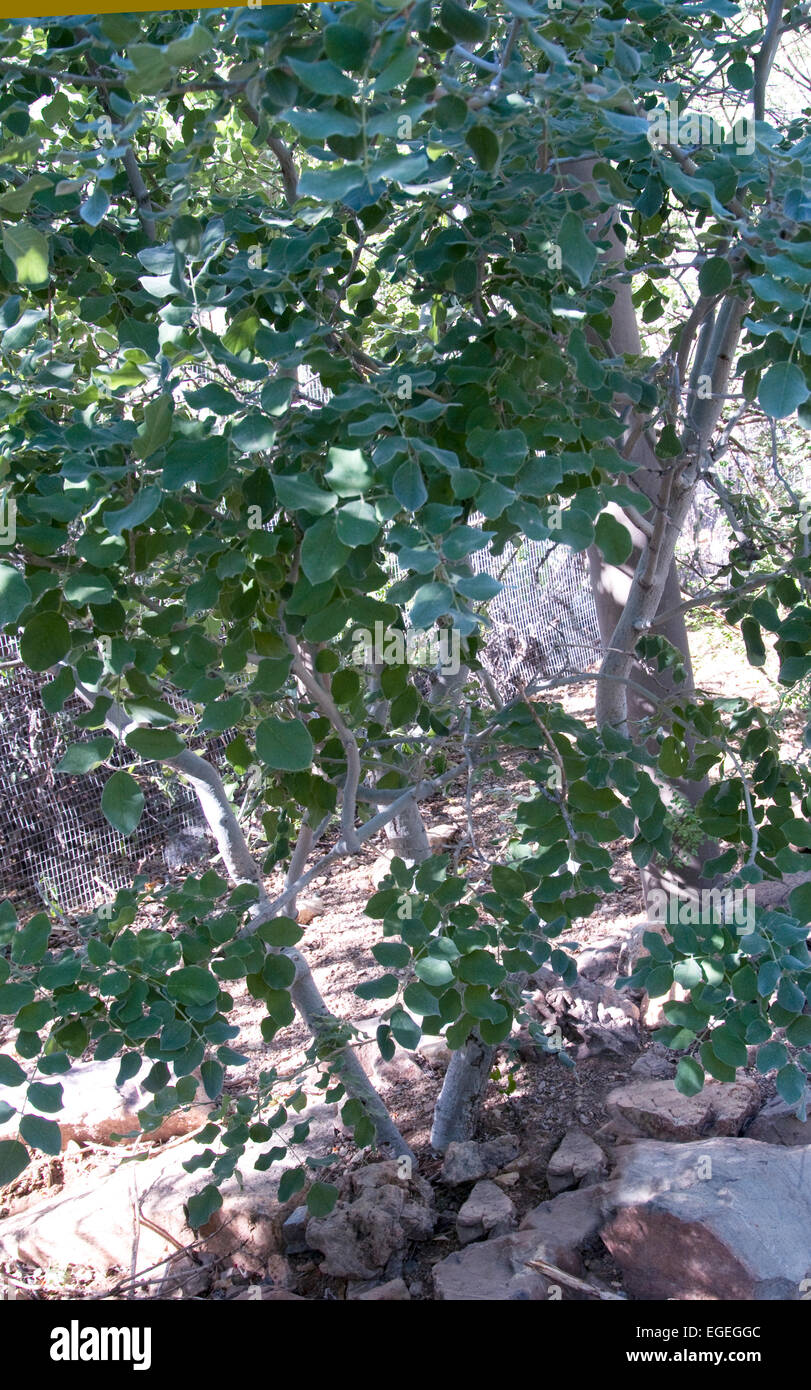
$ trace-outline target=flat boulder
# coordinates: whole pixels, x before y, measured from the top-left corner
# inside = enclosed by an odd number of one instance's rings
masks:
[[[182,1163],[201,1151],[191,1140],[187,1145],[167,1149],[136,1163],[124,1163],[108,1173],[69,1183],[62,1191],[43,1200],[29,1198],[0,1223],[0,1259],[45,1269],[64,1265],[66,1260],[94,1269],[103,1279],[120,1272],[142,1272],[200,1236],[187,1225],[185,1206],[210,1180],[209,1169],[187,1172]],[[241,1182],[235,1176],[221,1183],[222,1206],[202,1231],[209,1254],[228,1255],[239,1252],[240,1262],[248,1272],[266,1273],[268,1262],[282,1244],[281,1225],[283,1213],[276,1198],[277,1180],[286,1167],[297,1166],[302,1153],[325,1158],[334,1143],[335,1123],[334,1106],[312,1105],[308,1111],[311,1127],[309,1137],[268,1172],[253,1167],[265,1146],[249,1142],[240,1165]]]
[[[484,1142],[470,1141],[453,1142],[448,1145],[441,1172],[441,1180],[448,1185],[455,1186],[485,1178],[494,1177],[503,1170],[519,1155],[519,1143],[512,1135],[502,1135]]]
[[[784,1148],[739,1138],[714,1138],[680,1145],[645,1140],[621,1148],[617,1170],[605,1190],[604,1203],[608,1219],[600,1230],[601,1238],[622,1272],[625,1290],[631,1298],[643,1300],[802,1300],[811,1272],[811,1147]]]
[[[618,1125],[620,1133],[634,1133],[654,1139],[687,1142],[710,1136],[737,1136],[746,1122],[756,1113],[760,1103],[760,1094],[756,1083],[744,1078],[729,1084],[709,1080],[699,1094],[688,1096],[681,1094],[670,1080],[640,1080],[613,1091],[607,1097],[606,1108],[611,1121]]]
[[[144,1138],[159,1141],[183,1135],[201,1127],[206,1121],[211,1106],[202,1104],[188,1106],[163,1120],[159,1127],[142,1134],[138,1114],[153,1098],[140,1082],[137,1075],[118,1086],[119,1058],[109,1060],[74,1063],[69,1072],[52,1078],[52,1084],[59,1083],[62,1088],[63,1107],[51,1116],[60,1125],[63,1151],[71,1140],[80,1143],[114,1144]],[[0,1087],[0,1100],[18,1109],[25,1092],[22,1087]],[[16,1115],[9,1120],[9,1127],[16,1127]],[[141,1069],[145,1078],[149,1068],[145,1063]],[[1,1127],[0,1138],[7,1137]]]

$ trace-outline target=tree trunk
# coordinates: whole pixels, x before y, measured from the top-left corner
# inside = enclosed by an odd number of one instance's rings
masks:
[[[453,1053],[435,1109],[431,1134],[431,1145],[437,1152],[445,1152],[451,1142],[460,1142],[471,1138],[481,1096],[485,1088],[492,1066],[494,1048],[483,1043],[476,1034],[472,1034],[464,1045]]]

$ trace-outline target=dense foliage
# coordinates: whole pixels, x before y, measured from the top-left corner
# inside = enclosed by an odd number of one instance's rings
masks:
[[[20,1087],[19,1136],[0,1140],[0,1183],[22,1171],[30,1149],[59,1152],[60,1077],[80,1055],[121,1056],[122,1078],[149,1064],[144,1129],[201,1091],[220,1103],[193,1162],[210,1177],[189,1220],[204,1222],[251,1139],[264,1144],[263,1168],[305,1136],[307,1088],[267,1067],[255,1096],[222,1100],[225,1069],[240,1066],[229,983],[242,980],[265,1007],[268,1044],[301,1007],[314,1034],[310,1059],[362,1145],[381,1135],[380,1114],[350,1068],[352,1029],[296,996],[310,987],[290,906],[316,843],[340,820],[333,858],[352,853],[399,810],[515,749],[535,790],[515,807],[514,834],[483,895],[438,855],[410,867],[401,859],[366,911],[383,926],[374,954],[383,972],[357,991],[381,1002],[380,1051],[444,1030],[452,1049],[505,1043],[522,1008],[522,980],[544,962],[569,979],[576,966],[555,941],[613,890],[611,843],[626,841],[640,867],[673,859],[668,781],[710,781],[694,809],[700,833],[716,843],[705,876],[738,887],[805,866],[811,785],[806,764],[786,765],[767,714],[737,697],[714,701],[671,678],[648,725],[629,724],[622,702],[640,670],[682,675],[680,653],[654,628],[665,576],[694,489],[736,409],[810,422],[811,151],[807,112],[777,117],[763,95],[778,41],[803,30],[804,8],[771,4],[766,17],[725,0],[460,3],[361,3],[0,22],[1,478],[17,532],[0,565],[0,620],[31,669],[52,675],[43,699],[55,711],[79,694],[87,705],[64,771],[109,767],[102,809],[125,836],[138,825],[149,763],[173,767],[198,790],[231,882],[212,870],[163,894],[166,929],[133,930],[143,883],[83,921],[80,945],[54,948],[47,912],[19,925],[8,907],[0,924],[0,1013],[14,1018],[14,1048],[0,1056],[0,1083]],[[498,710],[460,687],[430,699],[402,653],[358,666],[356,631],[457,630],[465,673],[475,672],[494,582],[470,562],[487,545],[506,558],[524,536],[593,552],[616,571],[633,555],[629,516],[647,537],[601,677],[610,698],[591,729],[536,692]],[[679,982],[690,998],[668,1002],[662,1038],[682,1055],[677,1085],[691,1092],[709,1076],[731,1081],[753,1043],[784,1098],[801,1103],[811,1058],[810,890],[798,889],[787,913],[763,914],[745,929],[702,918],[649,934],[632,982],[658,998]],[[811,671],[809,564],[801,517],[788,508],[741,549],[708,602],[741,628],[754,665],[774,643],[786,688]],[[227,799],[235,791],[251,800],[266,834],[261,866],[293,863],[286,892],[270,902]],[[724,102],[726,134],[657,123],[665,111],[691,112],[713,91]],[[229,787],[200,759],[201,735],[228,733]],[[664,350],[636,350],[621,315],[637,309],[646,341],[664,324]],[[633,484],[644,441],[660,485],[653,497]],[[301,394],[304,368],[332,394],[316,408]],[[311,1209],[328,1210],[335,1189],[313,1181]],[[303,1167],[284,1176],[284,1196],[307,1181]]]

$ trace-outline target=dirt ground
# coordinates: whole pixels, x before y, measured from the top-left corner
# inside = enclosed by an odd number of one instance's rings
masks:
[[[520,1215],[550,1196],[543,1176],[549,1156],[573,1124],[594,1135],[606,1119],[605,1096],[624,1082],[639,1052],[596,1053],[568,1069],[551,1056],[524,1049],[521,1059],[501,1053],[484,1101],[476,1138],[515,1134],[526,1162],[510,1195]],[[301,945],[329,1007],[336,1015],[359,1024],[374,1018],[384,1006],[379,1002],[363,1003],[353,994],[356,985],[380,972],[370,950],[379,937],[379,926],[362,913],[371,888],[371,867],[385,845],[382,836],[353,861],[338,864],[306,891],[305,899],[317,895],[323,908],[306,927]],[[771,657],[761,671],[748,666],[739,635],[716,626],[698,629],[691,637],[697,686],[715,696],[735,692],[776,712],[783,694],[775,679],[776,664]],[[415,1053],[419,1073],[387,1086],[383,1094],[396,1122],[417,1154],[421,1173],[430,1180],[437,1174],[441,1163],[428,1144],[432,1111],[444,1071],[439,1062]],[[258,1031],[263,1009],[238,985],[232,987],[241,1034],[235,1045],[250,1058],[247,1066],[229,1073],[228,1089],[234,1096],[249,1089],[260,1071],[271,1063],[286,1073],[302,1061],[308,1037],[298,1021],[279,1034],[270,1049]],[[53,1194],[95,1170],[100,1176],[114,1167],[121,1151],[94,1145],[80,1150],[74,1145],[58,1158],[39,1157],[0,1197],[0,1217],[14,1212],[32,1193]],[[610,937],[622,939],[642,915],[640,880],[628,854],[618,848],[612,875],[621,886],[567,942],[584,945]],[[492,855],[506,837],[509,807],[528,785],[517,770],[517,756],[496,775],[488,771],[476,786],[472,803],[476,838]],[[431,1297],[430,1266],[456,1248],[455,1213],[463,1199],[458,1190],[436,1187],[440,1218],[434,1238],[415,1253],[403,1272]],[[100,1280],[95,1271],[71,1265],[68,1250],[62,1278],[56,1284],[38,1271],[4,1270],[25,1284],[35,1298],[98,1297],[109,1289],[110,1279]],[[450,851],[472,865],[463,796],[443,796],[423,805],[428,826],[453,823],[459,831]],[[297,1291],[310,1297],[343,1298],[341,1282],[323,1278],[311,1259],[301,1256],[290,1259]],[[797,757],[806,716],[802,707],[786,707],[778,714],[785,755]],[[559,698],[570,713],[589,720],[593,702],[593,684],[587,682],[562,688]],[[620,1286],[607,1258],[593,1271],[605,1283]],[[349,1162],[352,1151],[346,1137],[336,1133],[336,1153]],[[229,1297],[229,1282],[221,1279],[208,1297]],[[266,882],[271,893],[282,885],[280,873]]]

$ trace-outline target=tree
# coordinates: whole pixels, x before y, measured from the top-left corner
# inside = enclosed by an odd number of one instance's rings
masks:
[[[124,835],[138,824],[150,764],[163,763],[194,787],[227,872],[192,876],[165,897],[165,929],[133,931],[142,882],[88,919],[75,947],[51,945],[48,914],[1,925],[0,1011],[14,1017],[16,1054],[53,1079],[89,1047],[131,1076],[148,1060],[146,1130],[202,1089],[219,1106],[193,1163],[211,1177],[188,1216],[202,1225],[251,1140],[269,1144],[258,1164],[273,1166],[284,1121],[307,1105],[304,1084],[283,1104],[271,1044],[298,1009],[313,1034],[309,1060],[360,1142],[409,1149],[356,1059],[352,1027],[335,1020],[313,982],[293,912],[296,895],[326,867],[395,822],[406,850],[365,910],[383,926],[374,954],[384,973],[357,989],[385,1010],[377,1037],[383,1055],[443,1030],[455,1055],[437,1107],[436,1147],[468,1132],[493,1054],[522,1014],[525,977],[545,965],[572,981],[576,961],[556,940],[614,889],[608,844],[625,839],[640,867],[673,882],[671,786],[688,787],[698,833],[718,849],[694,870],[726,892],[805,865],[809,770],[780,760],[777,734],[763,710],[693,691],[674,551],[693,494],[740,410],[808,423],[811,353],[805,322],[811,252],[806,117],[772,113],[765,94],[778,47],[805,31],[804,7],[609,0],[591,6],[364,0],[351,5],[3,22],[2,51],[3,482],[17,510],[15,547],[0,569],[0,619],[31,669],[52,674],[43,696],[52,710],[80,697],[83,763],[110,769],[101,806]],[[807,1069],[810,893],[799,888],[786,912],[737,923],[690,899],[652,933],[630,982],[661,998],[678,982],[690,998],[666,1003],[662,1040],[682,1054],[676,1084],[689,1093],[745,1064],[750,1043],[786,1098],[801,1103]],[[596,680],[596,728],[570,718],[540,685],[506,707],[487,707],[474,680],[494,584],[472,560],[487,544],[506,557],[525,535],[590,552],[607,650]],[[755,664],[773,634],[787,688],[811,670],[811,614],[802,519],[788,513],[771,541],[738,553],[722,586],[700,600],[740,626]],[[482,895],[420,840],[419,802],[511,750],[523,750],[532,793],[514,806],[514,831]],[[0,1081],[21,1087],[19,1137],[0,1141],[0,1181],[22,1171],[30,1149],[58,1150],[59,1081],[30,1078],[9,1051],[0,1058]],[[239,1066],[228,983],[238,979],[264,1004],[268,1063],[255,1099],[222,1097],[225,1068]],[[233,785],[250,776],[261,797],[268,864],[286,863],[286,887],[271,897],[204,736],[227,733]],[[458,645],[458,666],[427,700],[406,652],[406,629]],[[315,410],[301,392],[302,371],[316,374],[331,395]],[[315,1180],[308,1200],[324,1211],[336,1190]],[[724,131],[706,113],[713,94],[727,113]]]

